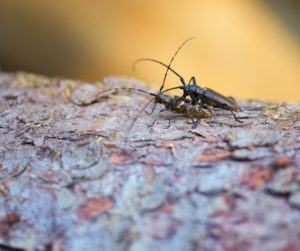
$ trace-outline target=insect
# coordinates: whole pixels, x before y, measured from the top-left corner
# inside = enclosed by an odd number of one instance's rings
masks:
[[[204,110],[200,108],[199,104],[193,104],[187,100],[183,100],[178,102],[179,96],[170,96],[163,94],[160,92],[156,94],[156,93],[149,92],[141,89],[121,87],[122,88],[114,88],[108,89],[100,92],[95,96],[97,101],[101,95],[106,92],[121,90],[133,91],[143,93],[154,97],[140,110],[139,114],[145,111],[148,106],[153,102],[156,104],[161,104],[165,106],[159,111],[150,127],[152,127],[155,123],[161,113],[167,110],[173,111],[179,114],[187,115],[188,117],[192,119],[194,129],[196,127],[201,118],[208,118],[212,116],[209,110]],[[137,120],[139,116],[136,116],[129,127],[129,131],[131,130]],[[151,113],[155,110],[155,106],[154,106]],[[197,117],[197,121],[193,120]]]
[[[206,106],[211,107],[218,108],[230,111],[237,122],[243,123],[236,116],[233,112],[237,112],[241,111],[241,109],[235,100],[231,97],[227,97],[209,88],[198,86],[194,76],[191,77],[188,83],[185,80],[178,72],[171,68],[171,64],[182,47],[189,41],[194,38],[193,37],[186,40],[182,43],[174,54],[169,64],[168,65],[158,60],[150,58],[141,58],[136,60],[133,64],[133,69],[137,63],[143,61],[149,61],[157,63],[167,68],[164,77],[163,83],[160,89],[161,94],[171,90],[178,89],[184,90],[182,96],[177,98],[177,100],[172,104],[175,105],[180,102],[186,100],[187,96],[192,100],[192,104],[196,104],[199,105],[199,109],[206,105]],[[170,71],[178,77],[182,85],[170,88],[163,91],[164,86],[168,71]]]

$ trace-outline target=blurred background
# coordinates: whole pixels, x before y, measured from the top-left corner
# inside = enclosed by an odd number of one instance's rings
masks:
[[[141,57],[150,57],[168,62],[176,49],[187,38],[193,36],[198,37],[185,46],[175,59],[173,67],[187,79],[194,74],[200,85],[212,88],[226,95],[230,95],[240,98],[254,98],[290,101],[300,101],[300,0],[184,0],[154,0],[150,1],[118,0],[89,0],[85,1],[71,0],[58,1],[48,0],[0,0],[0,69],[9,71],[22,70],[53,76],[81,79],[85,81],[96,81],[110,75],[127,76],[141,79],[150,85],[157,87],[161,84],[164,73],[164,69],[158,65],[148,62],[143,62],[138,65],[136,73],[130,67],[134,60]],[[168,87],[178,85],[178,80],[170,75],[167,82]]]

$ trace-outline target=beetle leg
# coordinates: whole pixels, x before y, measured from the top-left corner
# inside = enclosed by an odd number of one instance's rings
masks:
[[[174,99],[176,100],[172,102],[170,106],[170,109],[173,110],[179,103],[180,102],[185,99],[187,95],[185,94],[184,93],[181,97]]]
[[[151,112],[146,111],[144,112],[148,115],[151,115],[154,111],[156,107],[157,103],[154,103],[153,107],[151,111]]]
[[[227,99],[231,101],[236,108],[236,111],[241,111],[241,110],[240,106],[239,106],[234,98],[230,96],[228,96]]]
[[[192,127],[194,130],[198,125],[199,123],[200,125],[201,117],[201,111],[203,107],[203,105],[201,104],[199,104],[199,112],[197,116],[197,119],[194,123]]]
[[[233,111],[230,111],[234,117],[236,119],[234,120],[240,123],[243,123],[243,121],[239,120],[236,116]]]
[[[168,126],[167,126],[163,129],[169,129],[171,125],[171,119],[173,119],[169,117],[168,120]],[[175,122],[175,119],[174,120]]]
[[[190,85],[192,81],[192,85],[197,85],[196,82],[196,80],[194,76],[192,77],[191,77],[188,83]]]
[[[147,127],[153,127],[158,118],[161,113],[167,110],[168,109],[164,108],[162,109],[161,109],[155,117],[155,118],[152,123],[152,124]]]
[[[187,112],[187,113],[189,117],[192,121],[192,127],[193,129],[197,127],[197,126],[200,121],[200,115],[197,116],[197,120],[195,121],[193,117],[190,113],[188,109]]]
[[[192,120],[192,125],[193,123],[194,125],[194,120],[192,115],[190,114],[189,110],[186,110],[187,114],[190,120],[191,119]],[[188,122],[190,121],[187,121],[188,124],[191,124],[191,123]]]
[[[197,117],[197,120],[193,122],[192,129],[193,129],[197,128],[198,124],[200,124],[201,119],[199,114]]]

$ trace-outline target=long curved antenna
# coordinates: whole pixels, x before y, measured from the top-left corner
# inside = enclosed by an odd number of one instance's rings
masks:
[[[149,61],[157,63],[167,68],[168,69],[177,76],[178,76],[182,84],[185,86],[185,81],[183,77],[173,69],[164,63],[158,60],[150,58],[142,58],[138,59],[134,61],[132,67],[133,65],[133,69],[135,69],[135,65],[139,62],[144,61]]]
[[[153,102],[155,98],[151,98],[153,99],[150,99],[150,101],[148,101],[144,107],[140,110],[138,114],[133,120],[130,125],[128,129],[127,136],[128,137],[134,125],[138,119],[140,114],[145,111],[148,106]]]
[[[157,96],[157,94],[149,92],[146,91],[138,88],[122,87],[116,87],[118,88],[113,88],[107,89],[97,93],[95,100],[98,100],[100,95],[107,92],[119,90],[128,90],[130,91],[141,92],[155,97],[149,100],[144,107],[140,110],[138,114],[131,123],[128,129],[128,136],[134,125],[138,119],[140,114],[145,111],[145,110],[154,100]]]
[[[171,90],[178,89],[182,88],[182,86],[176,86],[178,87],[173,87],[165,90],[159,93],[161,93],[162,94],[166,92]]]
[[[196,37],[191,37],[187,39],[179,46],[179,47],[174,54],[170,61],[167,69],[164,76],[163,82],[159,90],[160,93],[163,90],[167,76],[167,75],[172,63],[174,60],[176,56],[181,49],[186,43],[195,38]]]
[[[101,91],[96,94],[95,99],[96,100],[98,100],[100,97],[99,96],[104,93],[113,91],[122,90],[133,91],[137,92],[141,92],[155,97],[157,96],[157,94],[149,92],[146,91],[138,88],[124,87],[115,87],[117,88],[112,88]]]

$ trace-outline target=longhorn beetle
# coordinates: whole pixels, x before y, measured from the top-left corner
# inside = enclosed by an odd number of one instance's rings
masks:
[[[177,98],[177,100],[172,104],[175,105],[179,102],[184,101],[188,96],[192,99],[192,104],[198,104],[200,109],[205,105],[226,110],[230,111],[234,117],[235,120],[242,123],[236,116],[234,113],[242,110],[232,97],[227,97],[209,88],[204,87],[204,88],[198,85],[194,76],[191,77],[188,83],[186,83],[185,79],[177,72],[171,67],[173,61],[180,50],[185,44],[193,38],[193,37],[186,40],[182,43],[174,54],[169,64],[168,65],[158,60],[150,58],[141,58],[136,60],[133,64],[133,69],[137,63],[143,61],[149,61],[157,63],[167,68],[164,77],[163,83],[160,89],[161,94],[171,90],[178,89],[182,89],[183,93],[181,97]],[[178,77],[182,85],[167,89],[163,91],[162,90],[164,87],[165,81],[169,70]]]

